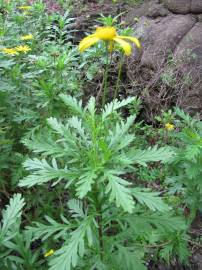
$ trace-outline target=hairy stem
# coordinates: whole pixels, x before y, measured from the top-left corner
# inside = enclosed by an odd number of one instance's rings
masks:
[[[121,75],[123,64],[124,56],[122,55],[119,63],[118,74],[116,85],[116,86],[113,99],[114,100],[117,98],[120,84]]]
[[[102,203],[99,197],[99,188],[97,184],[95,187],[94,194],[94,198],[95,206],[97,214],[97,218],[96,218],[98,226],[98,239],[99,241],[100,259],[103,260],[104,247],[103,236],[103,228],[102,221],[103,223],[102,216]]]
[[[104,242],[103,244],[103,233],[102,220],[102,216],[101,209],[102,208],[98,209],[99,215],[97,218],[98,226],[99,241],[100,251],[100,259],[103,260]]]
[[[106,63],[104,75],[103,79],[103,83],[104,91],[102,97],[102,107],[103,109],[106,101],[106,99],[108,90],[107,88],[108,80],[109,64],[109,47],[108,49],[109,45],[107,41],[106,44]]]

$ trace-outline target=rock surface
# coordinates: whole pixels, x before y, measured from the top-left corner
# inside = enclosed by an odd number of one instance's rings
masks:
[[[176,13],[183,14],[194,13],[199,14],[197,13],[202,13],[202,1],[200,0],[165,0],[166,5],[167,3],[168,8],[171,12]]]
[[[141,53],[128,60],[128,67],[127,72],[128,76],[132,81],[136,78],[138,86],[143,85],[139,90],[139,94],[146,93],[144,101],[148,107],[148,115],[152,115],[151,111],[162,109],[162,104],[168,107],[175,105],[179,106],[190,113],[198,113],[202,116],[202,8],[202,0],[165,0],[169,10],[166,16],[156,13],[158,16],[152,17],[145,7],[131,10],[126,18],[126,22],[134,27],[134,34],[140,38],[143,46]],[[151,1],[149,5],[153,11],[165,8],[161,1]],[[138,94],[138,90],[134,88],[135,94]],[[134,14],[138,19],[134,22]],[[139,65],[137,70],[137,57]],[[145,14],[142,13],[145,9]],[[138,11],[141,11],[139,16]]]
[[[192,0],[191,5],[191,12],[196,13],[202,13],[202,1],[200,0]]]
[[[177,63],[181,63],[180,68],[182,73],[186,75],[188,79],[191,79],[191,86],[189,91],[185,91],[180,101],[179,106],[185,108],[189,111],[198,112],[198,108],[202,108],[202,23],[196,23],[194,26],[181,41],[177,47],[174,53],[174,57]]]
[[[129,23],[133,24],[136,19],[142,16],[147,16],[153,18],[159,17],[160,16],[162,17],[168,15],[169,12],[164,3],[159,3],[159,1],[149,1],[151,2],[146,2],[142,5],[139,7],[128,12],[125,19],[127,23]]]
[[[170,11],[175,12],[173,13],[185,14],[189,13],[191,8],[191,0],[167,0],[167,4]]]
[[[143,52],[141,63],[143,65],[149,66],[153,68],[156,68],[162,65],[165,61],[168,54],[172,52],[180,41],[184,36],[195,24],[195,20],[192,16],[188,15],[172,15],[162,19],[159,23],[158,21],[148,29],[148,35],[144,39],[144,46],[147,48]]]

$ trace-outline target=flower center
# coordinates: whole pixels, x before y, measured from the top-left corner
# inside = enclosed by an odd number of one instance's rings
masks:
[[[113,27],[98,27],[96,30],[95,35],[100,39],[105,41],[109,41],[113,39],[116,35],[116,29]]]

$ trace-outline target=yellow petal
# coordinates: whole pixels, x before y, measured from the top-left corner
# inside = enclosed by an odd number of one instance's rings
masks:
[[[139,40],[137,38],[129,36],[116,36],[119,38],[129,40],[133,42],[134,43],[136,43],[134,44],[138,47],[136,48],[141,48],[141,44]]]
[[[125,54],[128,56],[130,55],[132,50],[131,45],[127,42],[121,39],[120,37],[117,37],[112,40],[116,41],[118,44],[119,42],[119,44],[123,49]]]
[[[87,49],[93,45],[100,40],[98,39],[100,38],[98,38],[93,35],[89,36],[85,38],[80,42],[79,47],[79,51],[82,52]]]
[[[90,34],[92,35],[89,35],[84,38],[79,42],[81,42],[85,41],[95,36],[95,34]]]
[[[90,39],[96,35],[93,34],[88,36],[87,36],[80,41],[79,46],[80,47],[84,46],[82,45],[84,44]]]

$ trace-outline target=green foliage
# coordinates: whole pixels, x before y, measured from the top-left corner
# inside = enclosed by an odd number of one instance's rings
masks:
[[[73,116],[66,119],[62,122],[54,118],[48,118],[48,138],[43,132],[23,141],[29,149],[42,155],[42,158],[27,159],[24,163],[24,167],[32,173],[22,179],[19,185],[23,187],[30,187],[44,184],[50,181],[52,186],[59,185],[63,182],[73,200],[69,200],[70,216],[62,217],[63,223],[58,223],[54,218],[46,217],[48,225],[36,222],[34,227],[28,227],[28,231],[32,233],[34,239],[40,238],[44,241],[52,238],[57,244],[60,239],[64,242],[62,247],[58,249],[50,260],[50,269],[59,269],[63,270],[75,268],[82,269],[90,269],[96,266],[99,269],[116,269],[116,264],[128,254],[127,266],[129,270],[132,265],[139,265],[140,269],[145,269],[143,262],[144,252],[140,254],[136,249],[132,248],[134,241],[149,241],[141,235],[144,227],[144,234],[153,230],[161,234],[170,231],[186,230],[184,224],[180,218],[172,217],[169,206],[162,200],[159,193],[147,189],[136,187],[134,182],[128,181],[125,175],[134,172],[136,164],[147,166],[147,162],[167,162],[174,154],[171,148],[165,147],[160,148],[156,146],[143,150],[135,146],[135,136],[129,133],[136,117],[131,115],[124,121],[120,114],[116,117],[118,110],[134,101],[134,97],[121,101],[115,100],[107,105],[99,112],[95,105],[95,100],[92,96],[84,108],[81,102],[71,96],[61,95],[61,98]],[[112,255],[110,258],[107,250],[111,250]],[[47,145],[47,138],[50,144]]]
[[[45,11],[45,5],[40,1],[35,1],[29,10],[21,10],[20,6],[28,6],[24,1],[2,1],[2,7],[5,12],[1,14],[0,25],[0,77],[1,81],[0,92],[0,146],[1,150],[0,159],[0,186],[5,192],[12,193],[16,186],[17,181],[23,174],[22,163],[26,154],[20,142],[21,138],[32,129],[36,129],[40,126],[44,125],[44,119],[52,115],[63,116],[63,108],[58,97],[59,93],[70,93],[76,96],[81,95],[80,91],[82,84],[81,62],[85,64],[76,47],[71,43],[72,37],[72,24],[74,20],[70,15],[68,11],[63,15],[55,14],[47,14]],[[20,45],[24,45],[29,46],[30,52],[17,55],[11,55],[3,53],[2,48],[13,48]],[[21,37],[30,33],[34,39],[26,40],[21,40]],[[6,181],[7,177],[10,177],[11,181]]]
[[[13,198],[10,199],[10,203],[9,204],[3,212],[2,214],[2,218],[0,234],[0,243],[1,245],[5,245],[8,240],[12,238],[15,234],[15,231],[12,230],[14,225],[18,221],[22,214],[22,209],[24,205],[24,200],[21,196],[20,194],[16,194]]]
[[[167,239],[169,239],[167,243],[162,249],[159,253],[160,258],[164,259],[168,264],[170,264],[171,258],[175,256],[176,255],[178,255],[179,261],[183,264],[188,264],[188,256],[190,255],[188,250],[187,239],[188,238],[186,234],[182,233],[177,233],[179,234],[170,234],[168,237],[167,235]]]
[[[186,114],[177,108],[176,113],[181,121],[179,123],[181,130],[176,136],[179,141],[176,150],[177,154],[174,159],[172,165],[173,174],[169,179],[172,189],[182,193],[182,195],[186,204],[190,209],[191,213],[190,218],[192,221],[195,216],[197,211],[202,209],[202,186],[201,181],[202,173],[201,169],[202,159],[202,126],[201,122],[193,118]]]
[[[134,148],[126,149],[135,138],[127,132],[134,121],[135,117],[129,116],[124,124],[122,118],[109,128],[111,120],[111,115],[117,110],[128,103],[133,98],[120,102],[116,101],[111,103],[104,108],[100,116],[96,114],[95,103],[95,99],[91,98],[86,107],[82,110],[81,103],[76,101],[74,98],[62,95],[61,97],[70,108],[75,115],[67,120],[65,125],[53,118],[49,118],[48,123],[53,131],[58,136],[56,141],[52,140],[52,146],[54,142],[56,152],[52,153],[52,158],[51,165],[44,159],[29,159],[24,163],[24,167],[34,173],[26,177],[20,182],[20,186],[29,186],[38,185],[55,179],[54,185],[63,179],[67,181],[67,186],[73,185],[78,197],[82,199],[91,190],[96,178],[101,178],[102,185],[107,184],[105,192],[110,194],[110,199],[117,202],[118,208],[122,203],[122,207],[126,210],[132,210],[133,201],[130,193],[128,189],[129,183],[125,180],[118,176],[124,174],[124,170],[129,171],[134,163],[144,165],[148,162],[155,161],[167,161],[173,154],[172,150],[166,147],[162,148],[153,147],[146,150],[142,150]],[[26,145],[32,149],[35,145],[35,151],[40,152],[47,155],[51,153],[46,148],[46,144],[41,143],[40,145],[36,144],[34,139],[26,141]],[[65,169],[58,166],[62,163],[61,158],[65,159]],[[57,161],[58,154],[60,158]]]
[[[154,254],[152,261],[161,260],[170,265],[176,260],[188,265],[188,244],[190,237],[186,234],[189,224],[183,216],[184,206],[192,211],[188,222],[193,220],[197,210],[201,208],[201,122],[180,110],[164,112],[155,119],[161,124],[161,129],[137,121],[140,109],[144,109],[140,98],[134,97],[113,101],[99,107],[99,96],[101,92],[103,67],[107,62],[104,42],[98,44],[83,54],[79,54],[77,46],[77,34],[75,30],[75,20],[69,10],[83,10],[83,1],[60,0],[56,2],[67,12],[48,13],[43,0],[37,0],[24,10],[20,6],[27,6],[27,1],[0,1],[0,187],[0,201],[2,209],[0,225],[0,269],[7,270],[69,270],[74,269],[91,270],[146,270],[150,255]],[[121,35],[131,35],[131,28],[121,29],[123,12],[114,17],[102,15],[96,23],[117,27],[117,32]],[[20,45],[29,46],[30,52],[13,55],[4,53],[3,48],[14,48]],[[110,93],[114,88],[114,71],[109,69],[110,80],[105,80]],[[163,75],[162,79],[169,85],[173,84],[173,72]],[[175,124],[175,129],[170,133],[164,128],[167,123]],[[32,34],[34,39],[22,40],[22,36]],[[115,56],[111,67],[115,67],[117,60]],[[122,80],[121,69],[118,76]],[[142,1],[133,1],[133,5]],[[169,181],[164,181],[169,175]],[[92,93],[97,97],[90,97]]]
[[[88,242],[90,245],[92,244],[91,225],[93,221],[92,217],[88,216],[87,218],[83,220],[83,221],[75,231],[71,233],[71,237],[69,240],[69,244],[64,246],[55,253],[57,257],[52,260],[51,259],[50,268],[51,270],[58,269],[59,266],[61,270],[69,270],[76,266],[78,262],[79,257],[83,257],[85,252],[85,248],[84,239],[85,235],[90,236],[89,240],[88,238]]]
[[[23,199],[20,194],[15,194],[10,200],[9,204],[2,213],[2,220],[0,230],[0,265],[1,269],[21,269],[19,270],[27,269],[33,270],[40,265],[37,263],[38,257],[37,252],[33,257],[31,250],[31,238],[20,230],[20,225],[22,214],[22,210],[25,204]]]
[[[170,210],[168,206],[161,200],[159,196],[160,194],[157,192],[150,192],[149,190],[145,189],[134,188],[132,192],[133,195],[138,202],[142,204],[147,206],[147,207],[153,211],[157,211],[156,210],[161,212],[165,212],[169,210]]]

